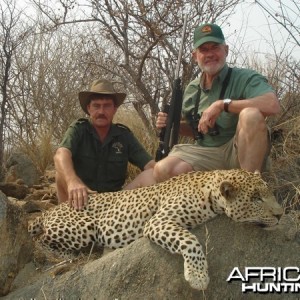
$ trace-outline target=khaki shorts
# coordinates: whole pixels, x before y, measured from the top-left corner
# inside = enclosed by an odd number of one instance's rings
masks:
[[[235,136],[230,141],[223,145],[219,147],[202,147],[198,145],[190,144],[181,144],[175,145],[169,155],[177,157],[188,163],[192,166],[195,171],[201,171],[233,169],[240,168],[240,163],[239,165],[237,146],[235,142]],[[269,151],[265,158],[263,166],[263,171],[266,171],[270,168]]]

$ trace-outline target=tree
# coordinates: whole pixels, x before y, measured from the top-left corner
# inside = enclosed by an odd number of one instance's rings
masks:
[[[14,1],[5,0],[3,3],[0,3],[0,12],[1,16],[0,21],[0,42],[1,46],[0,51],[0,178],[3,174],[4,147],[7,136],[5,129],[9,121],[9,108],[13,100],[11,96],[11,82],[13,78],[14,61],[17,50],[27,36],[31,29],[23,30],[21,19],[21,12],[17,11],[16,6],[16,2]]]
[[[10,97],[16,99],[10,107],[9,114],[11,118],[11,122],[6,125],[13,139],[14,150],[18,144],[19,150],[26,153],[36,165],[42,173],[52,161],[53,153],[67,127],[77,118],[84,115],[78,101],[78,92],[83,89],[82,74],[87,74],[86,70],[88,67],[82,62],[81,57],[84,57],[84,51],[79,38],[74,38],[74,28],[69,28],[63,32],[59,29],[54,32],[50,31],[40,34],[41,31],[39,25],[22,44],[22,48],[18,50],[18,54],[14,61],[14,66],[17,71],[10,83],[12,87],[10,93]]]
[[[154,117],[157,113],[161,104],[165,104],[169,99],[176,66],[184,15],[188,15],[188,29],[184,46],[184,54],[181,61],[183,82],[187,82],[191,77],[194,71],[190,55],[192,32],[193,28],[200,22],[207,21],[223,23],[239,1],[235,0],[223,1],[206,1],[167,0],[163,1],[119,0],[107,0],[101,1],[87,0],[83,6],[74,1],[60,0],[55,7],[54,3],[32,0],[38,10],[44,14],[53,27],[64,26],[68,24],[79,24],[92,22],[92,29],[88,32],[89,38],[88,46],[89,62],[96,66],[101,74],[112,77],[117,81],[122,83],[130,96],[128,98],[143,119],[148,128],[152,128],[154,123]],[[106,57],[100,62],[99,57]]]

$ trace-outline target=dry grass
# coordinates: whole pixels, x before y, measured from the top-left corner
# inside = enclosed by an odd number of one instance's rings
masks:
[[[297,116],[280,124],[275,126],[273,131],[276,135],[273,143],[271,155],[272,159],[272,171],[270,179],[275,191],[277,198],[284,206],[288,210],[300,208],[300,141],[300,116]]]
[[[26,140],[22,138],[19,139],[18,146],[20,152],[26,154],[31,160],[37,169],[41,173],[39,174],[44,174],[49,166],[53,165],[53,157],[55,149],[52,142],[53,136],[53,131],[51,128],[44,126],[39,126],[35,136],[31,136],[30,138]]]

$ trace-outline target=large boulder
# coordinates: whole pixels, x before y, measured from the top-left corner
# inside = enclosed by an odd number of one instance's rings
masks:
[[[15,152],[11,154],[6,163],[7,172],[5,178],[5,182],[14,182],[20,179],[28,186],[30,187],[39,182],[39,179],[41,175],[40,173],[29,157],[23,153],[19,152]]]
[[[1,239],[0,246],[0,296],[6,295],[9,291],[12,283],[19,271],[27,263],[32,259],[32,242],[27,231],[27,223],[26,218],[22,209],[19,205],[18,202],[7,198],[0,190],[0,235]]]
[[[113,299],[127,300],[138,299],[168,299],[177,300],[210,299],[214,300],[223,299],[271,299],[298,299],[299,294],[286,293],[282,294],[277,293],[261,294],[248,292],[245,296],[242,292],[242,286],[241,281],[227,282],[228,277],[236,266],[243,272],[245,267],[275,267],[300,266],[300,246],[296,236],[294,240],[287,240],[283,231],[266,231],[253,225],[246,225],[235,223],[223,215],[200,226],[194,232],[203,246],[204,250],[208,255],[210,282],[208,289],[204,292],[192,289],[184,278],[182,257],[178,255],[173,255],[144,238],[138,240],[123,249],[116,250],[97,260],[89,262],[82,266],[78,266],[65,274],[54,277],[52,273],[45,272],[40,275],[40,279],[27,286],[18,288],[2,299],[77,299],[87,300],[92,299],[102,300]]]

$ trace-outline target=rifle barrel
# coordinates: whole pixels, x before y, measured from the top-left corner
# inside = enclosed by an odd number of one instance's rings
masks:
[[[183,48],[183,43],[185,36],[187,21],[187,13],[184,18],[184,22],[183,27],[181,39],[182,43],[181,42],[180,46],[177,62],[175,73],[175,78],[178,78],[179,76],[180,64],[182,56]]]

